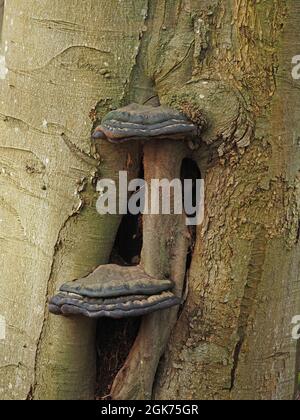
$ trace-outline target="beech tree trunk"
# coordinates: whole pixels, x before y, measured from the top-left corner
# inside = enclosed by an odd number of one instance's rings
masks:
[[[193,155],[205,180],[205,220],[198,228],[191,269],[188,274],[188,296],[167,346],[170,330],[159,347],[160,365],[153,363],[146,379],[152,378],[148,389],[123,387],[121,395],[133,399],[150,398],[164,399],[293,399],[297,389],[297,343],[292,337],[292,318],[300,314],[299,280],[300,136],[300,111],[299,82],[292,79],[292,57],[300,54],[298,31],[300,23],[300,4],[292,0],[257,1],[253,0],[110,0],[7,0],[4,9],[0,71],[0,190],[0,315],[6,321],[6,338],[0,341],[0,399],[93,399],[95,394],[95,322],[81,318],[67,319],[48,315],[46,301],[62,283],[86,274],[99,264],[108,262],[120,221],[118,216],[100,216],[96,211],[96,183],[101,177],[117,179],[119,170],[129,170],[131,178],[137,176],[140,165],[140,151],[133,145],[92,144],[90,138],[94,123],[109,111],[131,102],[146,103],[153,100],[180,108],[192,118],[199,111],[207,112],[209,126],[200,149]],[[150,318],[143,323],[151,326]]]

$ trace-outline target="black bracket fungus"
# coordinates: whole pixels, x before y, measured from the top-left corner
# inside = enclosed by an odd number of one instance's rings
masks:
[[[82,315],[92,318],[108,317],[119,318],[144,315],[174,306],[179,305],[181,301],[182,288],[174,285],[173,281],[163,278],[159,265],[153,257],[153,250],[160,250],[162,254],[171,242],[170,231],[164,232],[164,226],[168,226],[162,219],[163,215],[155,216],[144,214],[145,235],[149,237],[144,239],[143,256],[141,266],[135,267],[122,267],[115,265],[103,265],[87,277],[63,285],[57,295],[50,299],[49,311],[57,315]],[[106,139],[110,142],[116,144],[131,141],[137,141],[142,143],[144,147],[144,156],[145,178],[167,179],[171,180],[178,177],[182,160],[187,155],[187,149],[182,140],[193,140],[198,141],[202,128],[191,122],[180,112],[164,106],[155,107],[132,104],[118,110],[110,112],[102,121],[101,125],[95,129],[93,135],[94,139]],[[150,267],[151,277],[145,271],[144,267]],[[170,264],[176,266],[177,262],[171,261]],[[187,256],[183,255],[182,260]]]
[[[158,280],[149,276],[139,267],[126,267],[114,265],[104,265],[99,267],[91,274],[85,278],[64,284],[57,295],[50,300],[49,308],[52,313],[60,315],[83,315],[92,318],[108,317],[117,318],[140,316],[157,310],[164,309],[180,304],[180,299],[170,292],[174,285],[170,280]]]
[[[134,104],[132,104],[118,110],[110,112],[103,120],[101,126],[97,127],[94,133],[94,138],[106,138],[113,143],[120,143],[132,140],[153,139],[178,139],[197,138],[200,130],[181,113],[165,106],[156,107]]]
[[[123,297],[107,299],[95,298],[84,298],[80,295],[62,292],[53,297],[50,304],[50,310],[53,314],[69,316],[74,315],[82,315],[91,318],[96,318],[107,317],[116,319],[141,316],[160,310],[169,308],[180,304],[180,299],[174,296],[174,294],[170,292],[164,292],[150,296],[142,295],[123,296]]]

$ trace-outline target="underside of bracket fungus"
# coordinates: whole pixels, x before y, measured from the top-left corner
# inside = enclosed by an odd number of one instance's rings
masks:
[[[147,275],[142,267],[123,267],[115,265],[106,265],[98,267],[93,273],[86,277],[63,285],[60,289],[59,293],[50,300],[49,309],[55,315],[82,315],[92,318],[108,317],[119,318],[144,315],[174,306],[179,305],[181,301],[181,296],[176,296],[172,291],[174,284],[171,280],[158,278]],[[166,162],[161,162],[163,154],[159,153],[167,140],[174,142],[170,153],[176,155],[176,146],[181,144],[180,140],[197,138],[199,129],[181,113],[164,106],[155,107],[133,104],[109,113],[103,120],[100,126],[96,128],[93,135],[94,139],[106,139],[113,143],[121,143],[127,141],[139,141],[149,146],[144,155],[145,165],[157,168],[157,176],[161,179],[165,177],[164,169]],[[160,156],[159,162],[152,158],[153,150],[155,155]],[[152,252],[144,247],[143,253]],[[159,249],[160,244],[153,245]],[[173,169],[175,175],[178,168]],[[152,216],[144,215],[145,219]]]

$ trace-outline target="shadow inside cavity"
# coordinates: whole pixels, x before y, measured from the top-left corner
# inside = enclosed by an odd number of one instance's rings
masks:
[[[184,186],[184,180],[192,180],[193,182],[192,201],[192,205],[195,207],[197,204],[196,181],[202,178],[202,174],[196,161],[190,158],[186,158],[182,161],[181,170],[181,181]],[[197,226],[190,226],[189,229],[191,237],[191,244],[188,252],[187,259],[187,271],[190,269],[193,255],[194,247],[196,240]],[[196,215],[191,215],[192,218]],[[183,198],[184,196],[184,190],[183,192]]]

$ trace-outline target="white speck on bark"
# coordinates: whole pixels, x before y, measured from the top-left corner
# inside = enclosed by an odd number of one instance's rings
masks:
[[[6,322],[4,317],[2,316],[0,316],[0,340],[5,340],[6,336]]]
[[[4,55],[0,55],[0,78],[1,80],[5,80],[8,72],[8,68],[6,66],[6,60]]]
[[[141,14],[144,19],[146,19],[148,15],[148,13],[147,9],[142,9]]]

